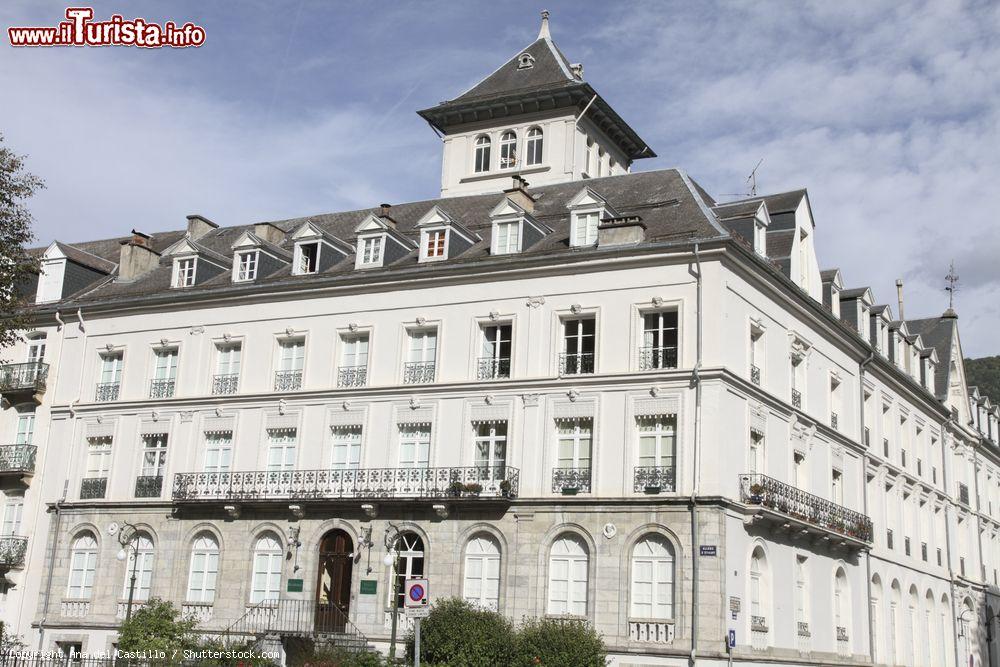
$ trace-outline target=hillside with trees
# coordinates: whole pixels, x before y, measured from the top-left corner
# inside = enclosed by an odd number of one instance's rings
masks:
[[[1000,356],[991,356],[977,359],[965,359],[966,378],[969,386],[975,386],[979,388],[980,394],[985,394],[995,403],[1000,402]]]

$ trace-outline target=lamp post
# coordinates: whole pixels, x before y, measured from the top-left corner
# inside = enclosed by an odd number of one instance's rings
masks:
[[[392,613],[389,655],[390,664],[395,661],[395,648],[397,632],[399,593],[398,563],[399,557],[398,547],[401,535],[399,528],[391,522],[387,522],[384,538],[387,553],[383,560],[385,565],[391,567],[392,585],[391,615]]]
[[[120,561],[126,561],[128,554],[127,550],[131,550],[133,563],[130,578],[129,591],[126,616],[126,623],[130,620],[132,612],[134,593],[137,576],[138,550],[138,530],[136,526],[124,520],[122,524],[130,530],[127,532],[123,529],[119,531],[117,537],[122,548],[118,553],[116,558]]]

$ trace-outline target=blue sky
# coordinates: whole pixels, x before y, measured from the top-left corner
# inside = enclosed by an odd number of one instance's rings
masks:
[[[661,156],[636,163],[636,171],[681,166],[717,197],[745,191],[745,177],[761,157],[758,190],[767,193],[807,186],[817,220],[817,246],[823,267],[841,267],[848,287],[871,285],[878,300],[895,303],[894,280],[905,279],[907,317],[938,315],[948,304],[943,279],[953,258],[962,281],[956,302],[966,355],[1000,354],[1000,231],[994,219],[1000,209],[1000,3],[951,1],[745,2],[464,2],[95,2],[97,19],[116,13],[157,21],[195,22],[207,28],[207,42],[199,49],[72,48],[16,50],[0,45],[0,130],[49,186],[34,202],[39,242],[121,236],[133,227],[152,232],[183,227],[185,214],[199,212],[224,225],[434,197],[439,186],[440,142],[414,111],[456,96],[536,38],[542,8],[552,11],[552,36],[571,60],[585,64],[585,76]],[[66,4],[7,1],[0,9],[2,25],[56,25]]]

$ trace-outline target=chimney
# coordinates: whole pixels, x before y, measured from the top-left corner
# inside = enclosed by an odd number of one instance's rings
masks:
[[[642,222],[640,216],[624,216],[602,220],[598,226],[598,247],[609,247],[639,244],[645,240],[646,225]]]
[[[160,254],[154,251],[149,245],[150,236],[146,234],[133,229],[131,239],[120,243],[120,258],[118,270],[118,279],[122,281],[132,281],[156,268],[159,264]]]
[[[898,305],[899,318],[901,321],[905,319],[904,312],[903,284],[903,282],[901,279],[897,279],[896,282]]]
[[[531,194],[527,190],[529,183],[518,175],[514,175],[512,187],[503,191],[503,193],[506,197],[529,213],[533,213],[535,201]]]
[[[379,204],[378,217],[391,228],[396,230],[397,222],[391,217],[390,213],[392,208],[391,204],[385,203]]]
[[[584,68],[582,63],[572,63],[570,67],[571,72],[575,78],[579,80],[583,80]]]
[[[214,229],[218,228],[218,225],[200,214],[192,214],[187,216],[187,236],[192,239],[196,240],[202,237]]]
[[[270,223],[264,222],[254,224],[254,234],[265,241],[274,245],[279,245],[284,242],[285,233],[281,229]]]
[[[135,245],[148,246],[150,238],[150,235],[132,228],[131,233],[132,237],[130,243]]]

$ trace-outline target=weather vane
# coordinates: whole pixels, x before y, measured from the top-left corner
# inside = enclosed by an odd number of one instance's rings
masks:
[[[958,288],[959,277],[955,272],[954,260],[950,264],[950,269],[948,275],[944,278],[948,284],[944,289],[949,292],[949,308],[952,309],[954,304],[954,295]]]

